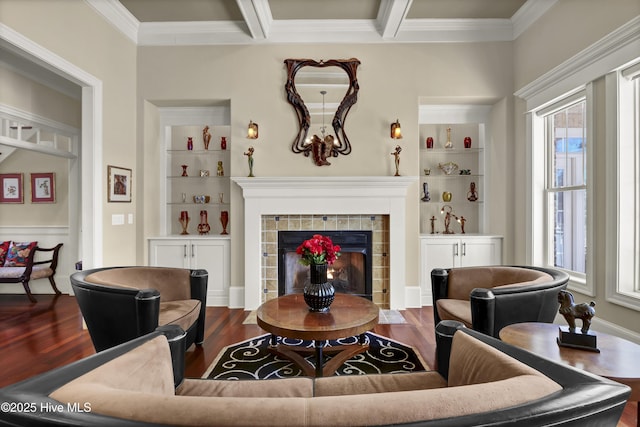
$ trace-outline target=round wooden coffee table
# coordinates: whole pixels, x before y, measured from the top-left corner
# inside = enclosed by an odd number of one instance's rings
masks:
[[[374,328],[378,323],[379,309],[375,304],[365,298],[344,294],[337,294],[328,312],[311,312],[305,302],[302,294],[290,294],[265,302],[256,311],[257,322],[260,327],[271,334],[271,351],[289,359],[298,365],[303,371],[305,375],[319,377],[332,375],[348,359],[367,350],[369,346],[364,343],[364,333]],[[314,341],[314,348],[304,348],[276,343],[276,336]],[[326,341],[349,337],[360,336],[359,344],[332,346],[325,349]],[[308,361],[303,355],[315,352],[315,365]],[[333,357],[323,364],[323,353],[333,353]]]
[[[627,385],[632,389],[629,401],[640,401],[640,346],[627,340],[600,332],[592,331],[597,337],[597,346],[600,350],[600,353],[559,346],[556,342],[559,332],[559,325],[542,323],[521,323],[507,326],[500,331],[499,336],[502,341],[527,350],[551,360],[566,364]],[[637,425],[640,427],[640,403],[638,409]]]

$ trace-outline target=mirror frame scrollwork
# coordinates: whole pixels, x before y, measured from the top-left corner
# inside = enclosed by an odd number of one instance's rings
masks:
[[[356,74],[360,61],[354,57],[350,59],[335,59],[324,61],[318,61],[310,59],[286,59],[284,62],[287,68],[287,79],[285,87],[288,102],[292,105],[296,113],[299,124],[298,132],[292,144],[292,152],[297,153],[302,153],[307,157],[312,153],[312,144],[306,143],[311,123],[310,113],[295,86],[295,76],[302,67],[338,67],[346,72],[349,80],[349,87],[334,115],[332,121],[332,125],[337,142],[332,143],[326,154],[336,158],[339,154],[348,155],[351,151],[351,144],[344,128],[346,118],[352,106],[356,104],[359,87]]]

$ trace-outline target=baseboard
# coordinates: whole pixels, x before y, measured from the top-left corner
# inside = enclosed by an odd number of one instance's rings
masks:
[[[229,295],[228,308],[244,308],[244,298],[245,288],[242,286],[231,286],[229,290]]]
[[[421,308],[421,286],[405,286],[405,308]]]

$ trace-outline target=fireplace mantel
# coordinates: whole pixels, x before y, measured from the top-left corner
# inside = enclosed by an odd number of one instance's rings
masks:
[[[256,309],[260,305],[262,290],[260,285],[261,271],[261,220],[263,215],[308,214],[371,215],[389,215],[390,299],[390,309],[405,309],[407,295],[406,288],[406,212],[408,188],[417,181],[417,177],[391,177],[377,176],[361,177],[235,177],[231,179],[241,187],[245,201],[244,211],[245,275],[244,308],[248,310]]]

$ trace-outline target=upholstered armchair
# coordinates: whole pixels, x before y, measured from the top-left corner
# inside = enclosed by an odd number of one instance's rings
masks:
[[[558,311],[559,306],[557,296],[559,291],[565,289],[569,278],[568,274],[559,270],[528,266],[483,266],[432,270],[431,275],[434,309],[434,320],[436,325],[442,320],[454,320],[464,323],[467,327],[497,338],[501,329],[510,324],[526,322],[539,322],[552,323]]]
[[[158,326],[169,325],[179,325],[186,333],[186,349],[193,344],[201,344],[204,339],[204,332],[208,275],[207,270],[194,270],[175,268],[153,267],[112,267],[81,271],[71,275],[71,284],[95,348],[98,352],[154,331]]]

